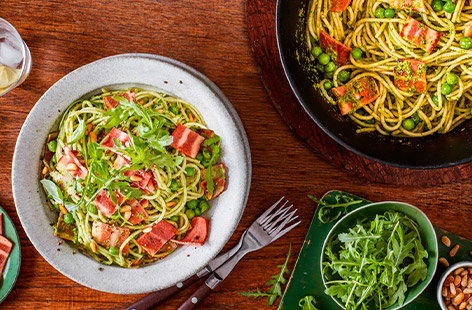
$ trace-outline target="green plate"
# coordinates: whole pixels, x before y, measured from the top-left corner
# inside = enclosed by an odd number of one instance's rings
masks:
[[[11,241],[13,245],[2,275],[0,285],[0,303],[6,298],[13,288],[15,284],[19,274],[21,262],[21,247],[17,231],[11,219],[3,208],[0,207],[0,213],[3,213],[4,236]]]
[[[335,310],[342,309],[332,298],[324,293],[325,288],[322,279],[320,267],[320,260],[323,243],[329,232],[336,222],[324,224],[318,220],[318,215],[319,209],[317,209],[312,220],[310,227],[299,255],[294,270],[279,306],[279,309],[290,310],[300,309],[298,305],[300,299],[308,295],[314,296],[317,301],[317,307],[322,310]],[[446,269],[440,264],[438,264],[437,270],[431,283],[419,297],[401,309],[412,310],[440,310],[436,297],[436,290],[439,279]],[[466,260],[471,260],[469,252],[472,248],[472,241],[465,239],[436,227],[434,228],[439,239],[444,235],[449,237],[452,245],[459,244],[461,248],[454,258],[449,257],[450,248],[448,248],[439,241],[439,257],[443,257],[447,258],[450,264]],[[334,196],[341,193],[352,196],[354,198],[364,200],[360,203],[349,207],[349,212],[355,209],[372,202],[348,193],[337,191],[330,191],[323,196],[322,201],[329,201]]]

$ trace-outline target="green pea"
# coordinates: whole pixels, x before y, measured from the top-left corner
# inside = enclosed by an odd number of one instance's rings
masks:
[[[374,17],[380,18],[384,18],[385,16],[385,9],[380,7],[376,9],[374,15],[376,16]]]
[[[456,4],[452,3],[451,1],[447,1],[444,5],[443,9],[444,9],[445,12],[450,13],[454,13],[454,12],[456,8]]]
[[[175,216],[170,217],[170,220],[174,222],[177,222],[179,220],[179,216],[175,215]]]
[[[353,58],[357,60],[363,57],[363,52],[359,47],[358,49],[357,47],[353,49],[351,53]]]
[[[435,94],[432,98],[433,103],[437,106],[439,105],[439,97],[436,95]],[[444,103],[446,99],[444,95],[441,95],[442,101],[442,103]]]
[[[92,213],[93,214],[98,214],[98,211],[95,205],[91,204],[89,204],[89,206],[87,208],[88,212]]]
[[[177,106],[173,105],[169,107],[169,111],[175,115],[179,114],[179,110],[178,110]]]
[[[443,10],[444,4],[445,3],[441,0],[434,0],[432,3],[432,7],[435,12],[439,12]]]
[[[195,212],[195,216],[200,216],[202,212],[200,209],[201,208],[197,208],[193,211]]]
[[[48,150],[52,152],[56,152],[57,146],[57,141],[55,140],[50,141],[47,145],[48,149]]]
[[[338,79],[342,82],[347,82],[350,78],[350,72],[345,70],[342,70],[338,75]]]
[[[200,152],[199,152],[196,157],[196,158],[198,161],[202,161],[203,159],[203,154]]]
[[[441,89],[441,93],[444,95],[448,95],[452,92],[453,88],[453,86],[449,84],[446,83],[442,85]]]
[[[112,255],[118,255],[119,253],[119,248],[115,246],[113,246],[109,248],[109,253]]]
[[[200,200],[199,207],[201,211],[201,213],[202,213],[208,210],[210,207],[209,203],[205,200],[201,199],[203,200]]]
[[[64,214],[63,218],[65,223],[70,224],[74,223],[74,219],[73,215],[69,212],[65,214]]]
[[[418,124],[421,120],[421,119],[418,113],[416,111],[411,117],[411,119],[416,123],[414,124]]]
[[[329,90],[332,89],[333,85],[331,82],[327,81],[325,82],[324,82],[323,86],[325,90]]]
[[[453,85],[457,84],[459,79],[458,75],[457,75],[453,73],[448,73],[446,76],[446,82],[451,85]]]
[[[330,71],[332,72],[326,72],[325,74],[326,78],[331,79],[332,79],[334,75],[334,71]]]
[[[194,209],[196,208],[198,204],[198,200],[190,200],[192,201],[188,201],[186,204],[186,206],[190,209]]]
[[[325,53],[324,53],[320,55],[319,54],[318,60],[321,65],[327,65],[329,63],[331,59],[329,55]]]
[[[185,213],[189,220],[191,220],[194,216],[195,218],[195,212],[193,210],[189,209],[188,208]]]
[[[323,53],[322,49],[320,48],[322,47],[316,46],[313,47],[311,52],[313,56],[317,57]]]
[[[194,175],[196,171],[195,168],[191,167],[186,167],[185,170],[185,174],[188,176],[192,176]]]
[[[460,47],[463,49],[464,49],[468,50],[472,48],[472,38],[470,37],[462,37],[459,42]]]
[[[325,67],[325,72],[333,72],[336,68],[336,64],[333,62],[329,62]]]
[[[390,8],[391,9],[386,9],[384,13],[385,18],[393,18],[395,15],[395,10]]]
[[[415,122],[410,118],[406,118],[408,119],[403,120],[402,124],[403,128],[407,130],[411,130],[415,128],[416,126]]]
[[[170,184],[169,188],[171,191],[175,191],[177,190],[179,185],[177,181],[173,179]]]
[[[324,65],[318,64],[316,66],[317,71],[321,73],[324,72],[325,68],[324,69]]]

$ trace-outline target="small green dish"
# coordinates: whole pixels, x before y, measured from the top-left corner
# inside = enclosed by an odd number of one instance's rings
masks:
[[[383,310],[395,310],[403,307],[411,302],[423,292],[433,279],[437,267],[438,257],[438,244],[436,234],[431,222],[421,210],[409,204],[400,202],[388,201],[386,202],[372,203],[361,207],[349,213],[342,218],[333,226],[324,242],[321,254],[320,265],[321,271],[323,268],[323,262],[325,258],[324,254],[326,246],[329,241],[340,233],[346,232],[350,227],[354,226],[359,218],[374,218],[376,214],[381,214],[387,211],[397,211],[405,214],[418,223],[423,245],[428,253],[427,265],[428,269],[427,275],[425,280],[408,289],[406,294],[404,303],[401,305],[395,304]],[[331,298],[343,309],[345,309],[341,301],[334,297]],[[322,276],[324,285],[326,289],[325,279]]]
[[[6,212],[1,206],[0,211],[3,215],[3,228],[4,232],[3,234],[13,245],[9,256],[6,263],[3,273],[1,277],[0,286],[0,303],[4,301],[9,294],[13,288],[19,275],[21,262],[21,247],[19,238],[15,227],[11,219]]]

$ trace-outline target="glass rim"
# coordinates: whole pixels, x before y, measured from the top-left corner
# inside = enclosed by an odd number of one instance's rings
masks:
[[[22,58],[22,62],[21,71],[16,81],[13,83],[0,94],[0,97],[6,94],[17,86],[23,75],[26,68],[26,44],[22,38],[18,31],[10,22],[5,19],[0,17],[0,21],[5,23],[10,29],[12,33],[19,42],[21,46]]]

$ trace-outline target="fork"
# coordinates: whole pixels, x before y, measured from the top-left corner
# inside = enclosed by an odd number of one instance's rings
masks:
[[[239,250],[223,264],[213,272],[207,279],[177,310],[189,310],[194,309],[203,302],[204,299],[226,278],[236,265],[246,254],[262,248],[276,240],[298,225],[301,221],[293,223],[298,217],[296,214],[297,209],[292,210],[293,204],[288,206],[289,201],[282,197],[258,218],[251,225],[243,234],[241,238],[242,244]]]

